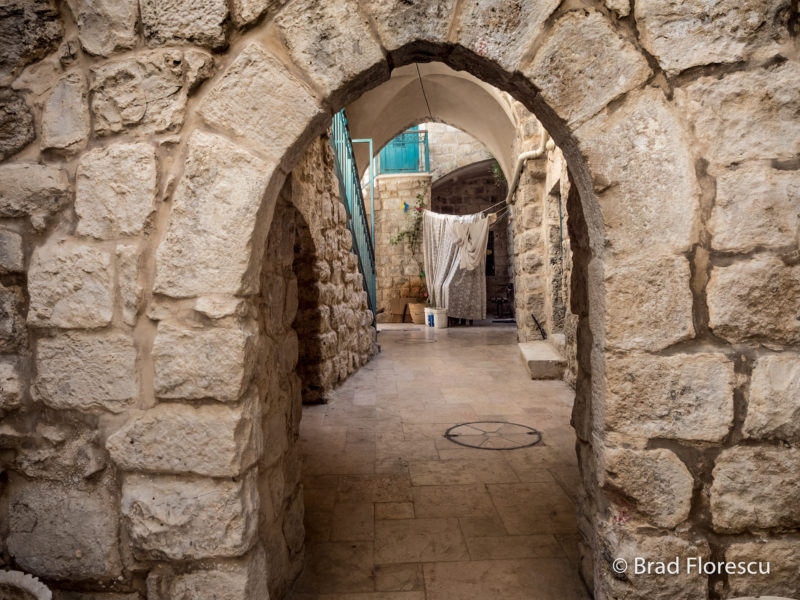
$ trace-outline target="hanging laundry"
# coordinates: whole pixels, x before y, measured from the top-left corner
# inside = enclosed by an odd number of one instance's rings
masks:
[[[480,213],[464,216],[446,215],[425,211],[423,215],[423,249],[426,278],[430,302],[438,308],[446,308],[449,317],[464,319],[480,320],[486,318],[486,297],[485,262],[489,220]]]

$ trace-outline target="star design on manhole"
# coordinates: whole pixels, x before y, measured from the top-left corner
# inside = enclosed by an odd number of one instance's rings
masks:
[[[451,427],[445,432],[444,437],[457,444],[467,447],[490,450],[509,450],[533,446],[541,442],[542,436],[539,431],[526,425],[500,421],[481,421],[459,424]]]

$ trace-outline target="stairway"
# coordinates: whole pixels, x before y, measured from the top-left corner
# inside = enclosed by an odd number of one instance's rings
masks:
[[[541,340],[529,342],[522,342],[518,344],[522,360],[528,371],[531,379],[562,379],[566,366],[566,360],[559,351],[559,340],[548,341]]]

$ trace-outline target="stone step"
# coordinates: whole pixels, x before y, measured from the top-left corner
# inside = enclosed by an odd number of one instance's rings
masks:
[[[518,344],[522,360],[526,367],[532,379],[562,379],[566,365],[566,360],[548,341],[540,340],[542,341],[523,342]]]

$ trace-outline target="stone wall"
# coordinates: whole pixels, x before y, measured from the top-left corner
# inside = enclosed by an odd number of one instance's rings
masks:
[[[419,296],[425,290],[424,283],[419,276],[424,269],[424,262],[421,251],[421,244],[413,257],[408,243],[404,241],[396,245],[391,243],[391,239],[408,227],[418,194],[424,195],[426,206],[430,207],[431,189],[431,178],[429,174],[411,174],[407,175],[382,175],[375,179],[375,244],[377,307],[385,311],[377,316],[380,323],[390,321],[390,301],[395,298]],[[408,212],[404,212],[405,203],[409,205]]]
[[[327,392],[366,362],[376,351],[375,331],[362,276],[358,268],[358,257],[351,251],[352,237],[346,225],[346,210],[341,201],[334,166],[334,157],[326,135],[313,142],[301,159],[286,185],[290,190],[293,205],[299,208],[303,218],[295,244],[295,269],[298,279],[300,309],[294,327],[300,337],[300,358],[297,371],[302,381],[304,402],[323,402]]]
[[[430,171],[433,184],[442,177],[464,166],[489,159],[493,156],[481,142],[469,134],[459,129],[443,123],[428,122],[420,125],[420,129],[428,131]]]
[[[431,210],[440,213],[462,215],[473,214],[504,201],[506,194],[506,182],[498,183],[486,166],[476,173],[453,176],[434,184],[432,190]],[[494,251],[495,275],[486,277],[487,299],[496,295],[506,296],[507,292],[507,284],[513,281],[511,274],[511,257],[508,227],[508,214],[490,228],[494,235]],[[496,307],[488,302],[487,311],[492,314]],[[493,211],[499,210],[503,206],[496,206]]]
[[[331,112],[387,77],[393,66],[438,59],[511,93],[537,115],[564,153],[580,203],[567,196],[573,263],[571,305],[579,318],[576,399],[573,417],[582,476],[578,500],[584,573],[598,599],[732,598],[742,595],[798,596],[797,380],[800,349],[797,189],[800,140],[796,6],[787,0],[746,3],[724,0],[710,9],[707,2],[465,2],[417,3],[383,0],[125,3],[119,12],[82,0],[57,5],[38,0],[6,3],[0,14],[6,47],[0,65],[0,210],[3,256],[2,410],[2,560],[45,577],[57,588],[169,598],[197,596],[217,583],[234,599],[263,592],[267,560],[257,531],[271,494],[258,491],[259,444],[272,445],[253,424],[268,398],[258,387],[265,342],[258,311],[263,248],[283,181],[308,145],[325,130]],[[724,559],[770,559],[777,576],[689,575],[662,577],[613,574],[613,558],[690,556]]]

